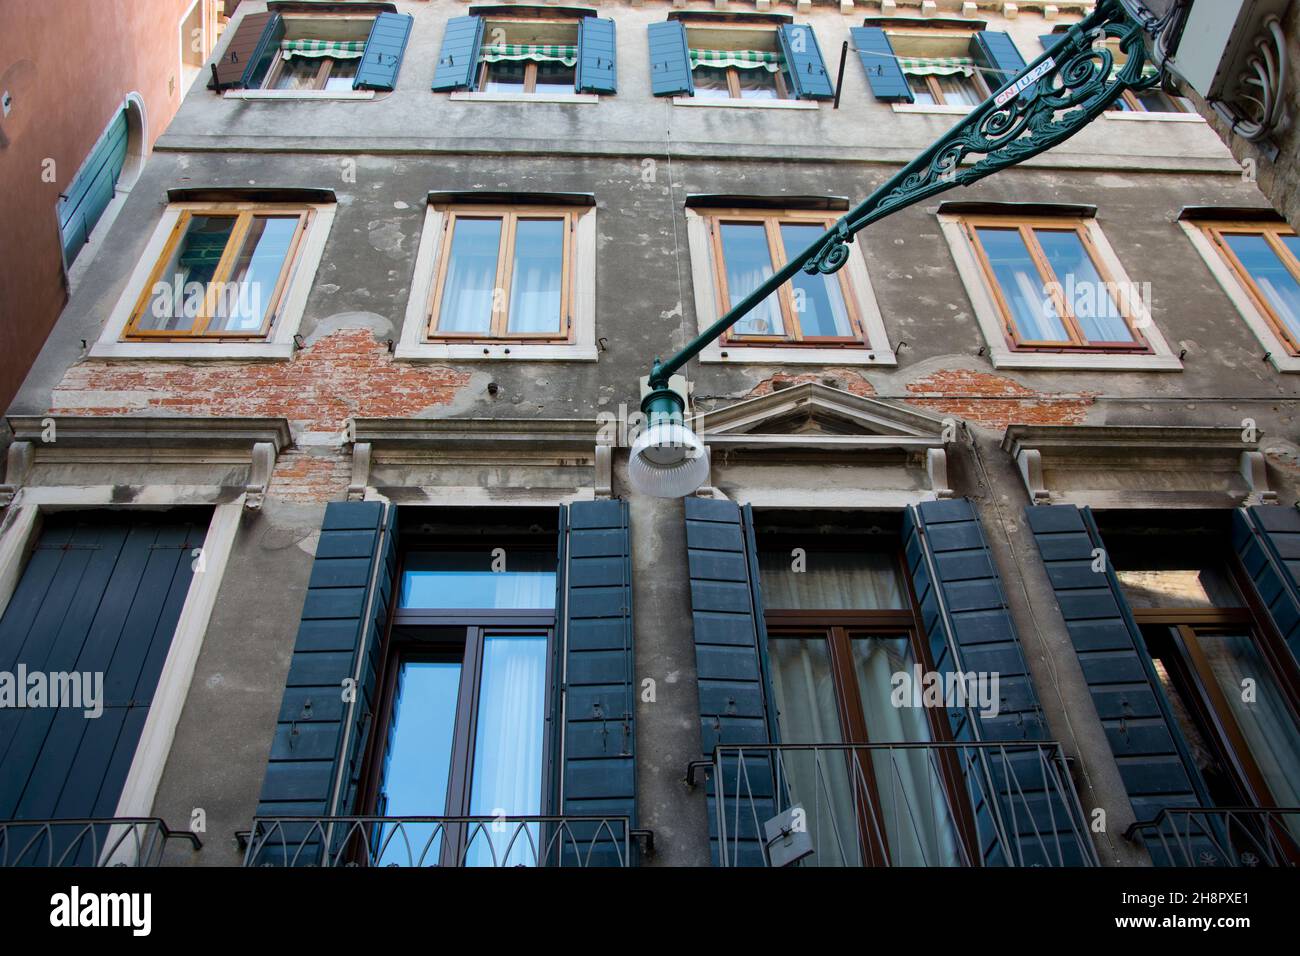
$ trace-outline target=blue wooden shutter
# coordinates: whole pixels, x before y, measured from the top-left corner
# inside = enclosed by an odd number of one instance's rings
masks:
[[[347,815],[354,812],[361,767],[373,718],[382,636],[395,585],[395,507],[377,502],[331,502],[326,508],[257,811],[258,817]],[[284,862],[270,857],[280,851],[278,833],[255,863]],[[283,834],[291,856],[303,833],[286,826]],[[345,681],[357,678],[353,701],[344,702]],[[299,863],[317,863],[304,852]]]
[[[859,27],[850,29],[854,46],[858,53],[873,93],[878,100],[912,103],[914,98],[905,75],[894,53],[890,40],[883,29]]]
[[[652,92],[654,96],[677,95],[693,95],[694,88],[685,28],[679,20],[650,23],[648,27],[649,54],[651,65]]]
[[[1045,51],[1049,51],[1058,43],[1065,38],[1065,33],[1051,33],[1053,34],[1041,35],[1039,39]]]
[[[765,664],[766,637],[750,509],[727,500],[685,498],[686,528],[703,754],[711,759],[716,745],[764,745],[777,742],[775,714],[769,705],[770,693]],[[764,852],[754,815],[760,823],[776,815],[776,802],[744,799],[737,815],[736,796],[731,797],[725,810],[728,820],[739,820],[740,834],[728,834],[727,861],[730,865],[764,865]],[[747,761],[746,772],[752,795],[772,794],[772,768],[766,757]],[[708,807],[712,857],[716,866],[722,851],[719,841],[714,779],[709,778]],[[739,769],[734,758],[722,766],[728,793],[736,794]]]
[[[612,19],[584,17],[579,22],[578,45],[578,60],[575,85],[577,92],[604,93],[612,94],[616,92],[616,47],[615,24]]]
[[[1240,509],[1233,514],[1233,548],[1241,559],[1257,593],[1292,655],[1300,662],[1300,589],[1297,585],[1297,574],[1300,570],[1300,512],[1294,508],[1265,505]]]
[[[478,16],[462,16],[448,19],[432,85],[433,91],[455,90],[459,89],[474,90],[476,69],[483,37],[484,25],[483,18]]]
[[[1026,63],[1009,35],[1004,31],[977,31],[971,38],[971,55],[981,67],[989,87],[995,93],[1015,79],[1017,75],[1025,70]]]
[[[128,137],[128,124],[125,109],[117,113],[93,148],[71,183],[64,189],[58,205],[58,211],[65,263],[71,265],[87,241],[96,224],[111,201],[127,155]]]
[[[270,61],[266,56],[268,49],[273,58],[275,48],[284,34],[283,20],[279,13],[263,12],[247,14],[240,19],[222,54],[212,65],[208,88],[218,90],[249,85],[250,71],[265,59],[268,66]]]
[[[779,38],[795,97],[801,99],[833,99],[834,92],[813,28],[808,25],[782,24],[779,29]]]
[[[192,580],[192,551],[204,544],[204,526],[172,516],[109,516],[50,515],[0,622],[0,671],[103,673],[102,716],[87,720],[82,710],[66,708],[0,709],[0,819],[113,817]],[[86,852],[76,862],[93,865]],[[55,859],[67,847],[54,847]]]
[[[275,58],[285,34],[285,24],[279,12],[270,16],[256,46],[253,49],[245,65],[240,84],[245,89],[259,89],[266,77]]]
[[[354,81],[354,89],[364,89],[390,91],[394,89],[413,21],[412,15],[384,12],[377,15],[370,31]]]
[[[632,638],[632,603],[628,506],[618,499],[571,503],[562,519],[566,533],[563,539],[561,601],[556,610],[564,624],[562,646],[564,705],[562,812],[566,815],[626,817],[634,828],[636,817],[635,768],[635,686]],[[599,833],[595,824],[575,824],[571,829],[578,846],[564,846],[565,862],[582,862],[591,865],[617,865],[619,861],[612,842],[625,836],[617,826]],[[575,852],[581,860],[566,859]]]
[[[1150,654],[1130,611],[1089,511],[1069,505],[1027,507],[1026,513],[1083,672],[1138,821],[1153,819],[1162,807],[1212,805],[1156,675]],[[1170,863],[1158,846],[1149,847],[1156,864]]]

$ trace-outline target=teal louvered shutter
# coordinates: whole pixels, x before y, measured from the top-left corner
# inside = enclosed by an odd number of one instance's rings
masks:
[[[578,45],[578,59],[575,86],[577,92],[615,94],[617,76],[615,22],[611,19],[591,17],[583,17],[579,22]]]
[[[245,89],[256,89],[261,87],[274,61],[285,34],[285,23],[280,13],[274,13],[269,18],[257,44],[253,49],[245,65],[240,84]]]
[[[114,816],[193,577],[193,551],[202,546],[204,525],[165,513],[157,516],[50,514],[0,620],[0,672],[103,674],[102,715],[87,720],[84,707],[0,707],[0,819],[101,818]],[[28,849],[33,863],[51,853],[53,862],[72,847],[59,839],[65,834],[55,827],[52,847],[42,837]],[[10,862],[34,834],[10,833],[11,845],[0,854]],[[94,866],[88,843],[77,857],[64,862]],[[80,827],[66,832],[66,841],[76,840]]]
[[[1039,39],[1045,51],[1050,51],[1058,43],[1065,38],[1065,33],[1051,33],[1053,34],[1041,35]]]
[[[389,91],[394,89],[413,22],[412,15],[383,12],[376,16],[364,48],[354,81],[354,89]]]
[[[346,815],[354,812],[362,764],[373,719],[382,637],[396,581],[396,507],[382,502],[331,502],[326,508],[257,811],[258,818]],[[259,851],[254,863],[286,864],[305,840],[298,864],[318,864],[319,841],[312,843],[305,825],[286,825],[263,844],[253,835]]]
[[[1135,622],[1090,513],[1073,505],[1028,506],[1026,514],[1095,706],[1107,736],[1137,820],[1152,820],[1163,807],[1210,806],[1209,798],[1160,683],[1144,639]],[[1157,865],[1171,862],[1157,844],[1148,847]]]
[[[1296,508],[1265,505],[1240,509],[1233,513],[1232,545],[1243,564],[1258,596],[1292,655],[1300,663],[1300,588],[1297,584],[1297,576],[1300,572],[1300,512]]]
[[[700,712],[702,748],[705,758],[713,758],[715,746],[767,745],[778,741],[765,664],[766,636],[753,535],[752,513],[728,500],[685,498],[686,532]],[[712,856],[716,866],[725,851],[728,866],[762,866],[765,860],[759,825],[776,814],[771,763],[766,753],[747,758],[743,769],[734,757],[724,760],[722,770],[724,792],[729,795],[723,809],[730,828],[724,848],[719,834],[716,792],[718,782],[710,777],[707,796]]]
[[[1026,67],[1026,63],[1009,35],[1005,32],[984,30],[976,32],[972,37],[970,50],[972,56],[980,67],[991,91],[996,92],[1016,78]]]
[[[65,264],[70,266],[89,239],[90,234],[115,194],[115,188],[125,163],[128,145],[128,122],[125,110],[120,110],[110,123],[71,182],[62,192],[58,206],[58,212]]]
[[[462,16],[448,19],[432,84],[433,91],[473,90],[475,86],[475,77],[484,29],[484,18],[477,16]]]
[[[213,62],[208,87],[217,90],[245,86],[250,68],[263,56],[268,48],[274,53],[274,46],[284,34],[283,22],[279,13],[261,12],[248,14],[240,18],[232,31],[228,31],[229,39],[220,57]]]
[[[632,602],[628,505],[619,499],[571,503],[562,513],[562,569],[559,620],[563,622],[561,653],[564,697],[562,811],[565,816],[626,817],[630,828],[636,827],[635,756],[635,688],[632,637]],[[570,824],[573,841],[563,840],[561,864],[617,866],[627,834],[612,820],[604,831],[595,823]]]
[[[693,95],[694,88],[685,28],[678,19],[649,24],[648,29],[648,38],[651,73],[652,92],[655,96],[678,95]]]
[[[879,100],[912,103],[914,98],[906,77],[898,61],[888,37],[883,29],[859,27],[850,29],[854,47],[858,53],[874,96]]]
[[[834,91],[813,28],[808,25],[784,24],[779,27],[779,37],[794,95],[799,99],[833,99]]]

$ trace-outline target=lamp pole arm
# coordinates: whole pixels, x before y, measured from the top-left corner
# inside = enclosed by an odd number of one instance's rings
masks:
[[[1062,39],[917,157],[667,361],[655,358],[649,378],[650,391],[642,410],[667,411],[674,402],[664,403],[670,377],[801,270],[811,275],[830,275],[842,268],[849,255],[848,245],[858,231],[890,214],[952,188],[968,185],[1055,147],[1085,127],[1129,90],[1146,90],[1160,83],[1162,73],[1149,73],[1143,26],[1131,18],[1120,0],[1099,0],[1093,13],[1062,34]],[[1116,71],[1113,52],[1097,42],[1115,38],[1128,60]]]

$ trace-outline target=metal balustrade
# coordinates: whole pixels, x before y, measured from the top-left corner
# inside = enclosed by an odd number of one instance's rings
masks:
[[[1124,834],[1130,840],[1140,838],[1158,865],[1193,867],[1300,867],[1300,808],[1254,808],[1238,807],[1206,809],[1205,808],[1163,808],[1152,820],[1135,822]]]
[[[114,866],[151,867],[160,865],[167,842],[172,839],[187,840],[195,851],[203,847],[199,837],[191,831],[173,831],[160,818],[78,818],[72,819],[18,820],[0,821],[0,866],[81,867],[103,867]]]

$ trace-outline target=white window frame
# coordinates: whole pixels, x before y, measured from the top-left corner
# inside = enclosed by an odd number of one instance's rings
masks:
[[[897,364],[869,276],[859,242],[848,243],[849,257],[843,268],[847,276],[865,338],[862,347],[823,348],[760,344],[728,345],[717,339],[709,343],[699,355],[700,363],[743,365],[760,364],[789,364],[847,366],[892,366]],[[698,330],[702,333],[722,316],[718,310],[715,277],[714,249],[709,230],[709,217],[687,207],[687,233],[692,275],[692,286]]]
[[[395,359],[412,361],[483,360],[558,361],[596,361],[598,357],[595,332],[596,238],[595,206],[576,207],[573,276],[573,341],[566,343],[532,343],[516,340],[467,343],[429,341],[426,335],[442,246],[444,218],[449,207],[464,211],[468,204],[449,202],[428,205],[425,217],[400,339],[395,349]],[[518,205],[518,210],[527,211],[527,205]]]
[[[182,214],[187,211],[200,212],[211,207],[211,203],[177,202],[168,205],[116,303],[100,336],[88,352],[91,358],[116,359],[291,359],[295,350],[294,337],[298,331],[337,207],[336,203],[303,203],[312,213],[291,271],[278,316],[267,339],[258,341],[176,341],[158,342],[121,340],[126,328],[164,249]],[[246,203],[247,208],[254,210],[263,203]]]
[[[1133,321],[1152,349],[1149,353],[1017,351],[1010,348],[1006,341],[1003,315],[996,303],[995,294],[971,244],[962,215],[940,214],[938,219],[983,335],[993,367],[1013,369],[1058,369],[1128,371],[1181,371],[1184,365],[1173,352],[1143,303],[1136,299],[1130,305]],[[1121,286],[1131,286],[1131,281],[1095,217],[1080,220],[1101,262],[1104,273]],[[1007,219],[1014,222],[1013,212]]]

